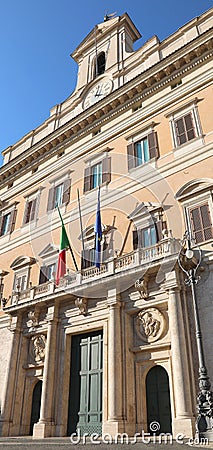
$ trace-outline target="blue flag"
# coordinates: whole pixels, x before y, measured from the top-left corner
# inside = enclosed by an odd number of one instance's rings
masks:
[[[101,253],[101,248],[102,230],[101,220],[100,205],[100,188],[99,186],[98,197],[98,202],[97,206],[96,219],[94,228],[95,236],[95,266],[98,268],[100,268]]]

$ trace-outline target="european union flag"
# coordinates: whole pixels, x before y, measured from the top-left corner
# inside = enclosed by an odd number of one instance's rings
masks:
[[[99,186],[98,197],[98,202],[97,206],[96,219],[94,228],[95,236],[95,266],[98,268],[100,268],[101,253],[101,248],[102,230],[101,220],[100,205],[100,188]]]

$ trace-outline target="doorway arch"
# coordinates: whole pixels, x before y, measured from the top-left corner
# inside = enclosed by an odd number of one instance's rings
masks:
[[[34,387],[32,399],[31,417],[30,424],[30,435],[33,435],[33,428],[34,424],[38,422],[40,417],[41,396],[42,390],[42,382],[43,381],[39,380]]]
[[[172,433],[171,420],[171,408],[170,399],[169,380],[168,375],[165,369],[162,366],[158,365],[151,368],[148,373],[146,377],[146,391],[147,413],[147,420],[148,432],[151,434]],[[153,423],[153,428],[149,425],[153,422],[158,422],[160,426],[159,430],[153,429],[156,428]]]

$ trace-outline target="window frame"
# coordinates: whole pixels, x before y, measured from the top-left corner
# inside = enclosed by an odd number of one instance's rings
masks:
[[[14,204],[10,206],[12,207],[7,207],[3,209],[1,209],[0,224],[0,238],[6,237],[11,235],[15,228],[16,217],[17,215],[17,210],[16,205],[19,203],[17,202]],[[6,233],[2,234],[2,230],[4,222],[5,217],[7,216],[10,215],[10,218],[7,231]]]
[[[99,155],[88,159],[85,161],[86,165],[86,166],[84,170],[84,183],[83,190],[84,194],[86,194],[90,192],[94,192],[99,186],[103,186],[103,185],[107,186],[110,183],[111,179],[111,158],[109,155],[109,150],[107,149]],[[99,183],[95,187],[93,181],[94,180],[93,169],[98,166],[100,166],[101,164],[101,183]]]
[[[192,240],[192,246],[196,246],[205,244],[212,241],[213,239],[213,214],[212,201],[209,200],[211,199],[206,197],[202,200],[200,199],[188,205],[187,208],[185,205],[185,213],[187,225],[187,229],[189,229]],[[192,211],[198,209],[199,209],[199,213],[201,221],[202,226],[199,230],[195,232],[193,227],[195,227],[195,222],[194,224],[191,215]],[[207,227],[204,226],[202,213],[200,212],[200,208],[205,205],[209,206],[208,207],[208,210],[209,216],[211,223],[211,225]],[[205,230],[211,227],[212,238],[201,240],[196,240],[194,233],[198,232],[202,233],[202,234],[205,239]]]
[[[158,135],[154,128],[156,123],[152,123],[144,129],[139,133],[135,134],[134,136],[130,136],[126,138],[128,142],[127,149],[127,154],[128,172],[139,167],[143,167],[145,165],[157,160],[159,157],[159,152]],[[142,142],[147,138],[147,149],[149,157],[146,161],[144,155],[142,155],[142,160],[139,164],[139,159],[137,155],[137,146]],[[140,153],[144,153],[143,151]]]
[[[71,188],[71,180],[70,175],[71,171],[68,171],[67,173],[58,178],[54,179],[50,182],[50,186],[48,194],[47,207],[47,213],[56,210],[57,206],[63,206],[68,204],[70,200]],[[62,203],[58,204],[55,203],[56,199],[56,190],[59,186],[63,186],[63,191],[61,195],[62,201]]]
[[[41,262],[39,275],[39,279],[38,283],[39,285],[49,281],[53,281],[55,277],[53,275],[50,279],[47,275],[48,268],[51,266],[52,267],[54,266],[55,271],[54,269],[55,275],[57,270],[58,252],[58,248],[57,248],[51,244],[48,244],[39,254],[40,259],[41,257]]]
[[[170,129],[171,131],[173,147],[178,150],[181,147],[189,145],[195,140],[203,136],[203,135],[199,113],[197,104],[198,102],[198,98],[195,98],[195,99],[186,105],[185,106],[183,105],[175,110],[172,111],[164,117],[169,118]],[[179,136],[177,135],[176,124],[179,119],[184,118],[190,114],[192,122],[194,133],[194,137],[190,139],[188,139],[184,142],[179,144],[178,140]]]
[[[22,290],[26,290],[29,288],[30,282],[30,273],[32,265],[36,263],[36,259],[32,257],[22,256],[15,259],[10,266],[10,268],[14,271],[13,290],[14,293],[21,292]],[[22,281],[25,276],[24,284],[21,285],[19,290],[17,290],[17,282],[21,277]]]

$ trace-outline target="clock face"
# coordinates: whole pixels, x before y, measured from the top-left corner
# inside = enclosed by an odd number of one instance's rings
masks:
[[[91,90],[88,92],[84,101],[84,108],[87,108],[92,105],[99,101],[111,92],[112,88],[112,81],[110,80],[103,80],[93,86]]]

